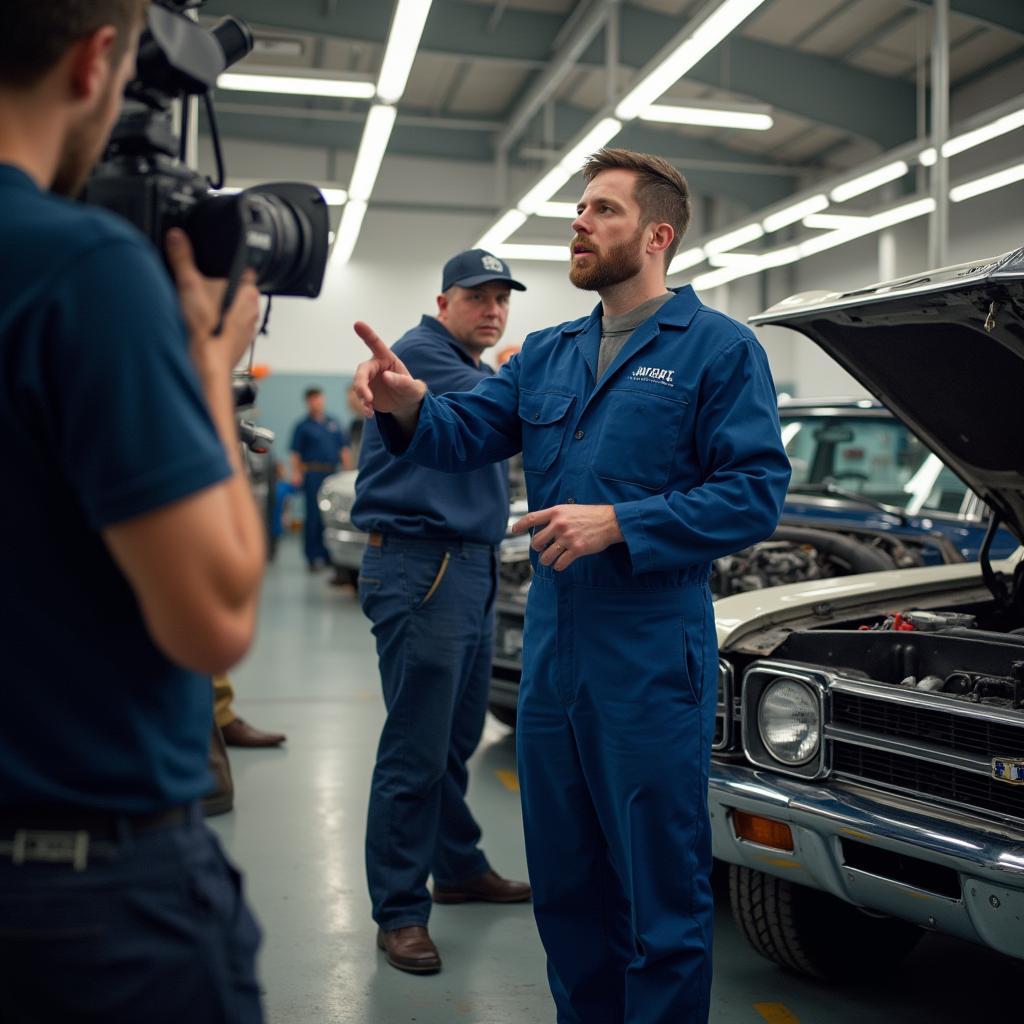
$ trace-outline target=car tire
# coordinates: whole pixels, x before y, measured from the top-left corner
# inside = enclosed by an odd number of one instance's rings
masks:
[[[517,717],[517,709],[493,703],[488,707],[492,715],[501,723],[513,729],[516,729]]]
[[[833,896],[744,866],[729,865],[729,889],[732,912],[740,931],[756,952],[784,968],[826,981],[865,977],[895,966],[916,944],[924,933],[917,926],[892,918],[871,916]]]

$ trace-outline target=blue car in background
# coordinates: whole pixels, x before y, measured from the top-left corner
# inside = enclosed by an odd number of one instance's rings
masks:
[[[716,598],[775,586],[867,572],[976,561],[988,525],[988,509],[966,484],[878,401],[842,399],[784,399],[779,408],[783,440],[794,471],[779,528],[768,540],[714,562],[710,584]],[[525,600],[531,574],[525,537],[507,541],[503,552],[490,701],[491,712],[507,725],[515,724],[520,674]],[[1010,532],[1000,529],[992,544],[992,558],[1007,558],[1018,546]]]

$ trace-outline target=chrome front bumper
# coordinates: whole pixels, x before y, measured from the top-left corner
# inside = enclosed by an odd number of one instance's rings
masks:
[[[832,781],[825,786],[743,766],[712,763],[709,792],[714,854],[719,860],[744,866],[831,893],[845,902],[983,944],[1024,959],[1024,833],[953,814],[942,816],[895,797]],[[852,865],[847,851],[857,849],[856,843],[879,855],[891,866],[899,856],[903,863],[934,865],[949,879],[959,878],[959,896],[945,894]],[[785,853],[738,838],[731,819],[736,809],[787,823],[793,832],[794,851]]]
[[[323,539],[330,556],[332,564],[341,568],[359,570],[361,566],[367,539],[367,534],[354,530],[348,530],[335,527],[325,526],[323,533]]]

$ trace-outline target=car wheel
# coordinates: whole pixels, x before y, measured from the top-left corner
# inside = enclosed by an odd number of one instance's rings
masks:
[[[517,710],[503,705],[491,703],[489,709],[492,715],[501,723],[515,730],[517,720]]]
[[[919,927],[897,919],[871,916],[831,895],[742,866],[729,865],[729,887],[732,912],[742,934],[759,954],[785,968],[823,980],[840,980],[855,977],[865,977],[893,966],[911,950],[924,933]]]

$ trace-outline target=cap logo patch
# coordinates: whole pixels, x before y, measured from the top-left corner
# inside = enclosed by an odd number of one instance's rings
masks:
[[[485,270],[498,273],[504,273],[505,269],[500,260],[488,254],[483,256],[481,260],[482,265]]]

